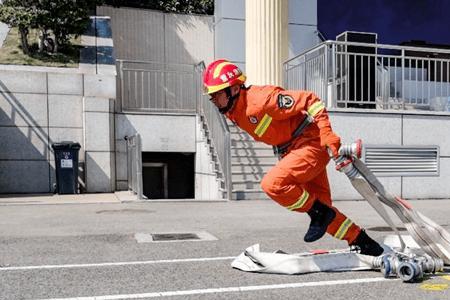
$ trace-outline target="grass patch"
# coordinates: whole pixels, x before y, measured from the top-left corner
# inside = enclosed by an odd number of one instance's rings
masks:
[[[56,67],[61,67],[78,68],[81,45],[81,38],[70,38],[71,45],[66,46],[58,50],[58,53],[50,54],[38,52],[38,40],[39,38],[37,30],[31,30],[28,36],[28,40],[30,47],[30,55],[23,54],[20,39],[20,35],[17,28],[11,28],[0,50],[0,64],[22,65]]]

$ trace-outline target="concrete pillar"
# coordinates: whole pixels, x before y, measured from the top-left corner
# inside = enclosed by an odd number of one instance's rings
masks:
[[[283,62],[288,58],[288,0],[246,0],[246,73],[248,77],[247,83],[259,85],[268,84],[283,85]]]

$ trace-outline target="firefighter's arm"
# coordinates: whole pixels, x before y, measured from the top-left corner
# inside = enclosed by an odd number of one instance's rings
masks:
[[[321,146],[328,147],[334,157],[338,157],[338,152],[341,145],[340,137],[333,132],[326,109],[322,104],[323,108],[319,111],[318,111],[314,117],[314,119],[320,131],[320,136]]]
[[[324,103],[313,93],[308,91],[300,91],[284,90],[280,88],[274,90],[271,96],[266,103],[266,110],[273,119],[281,120],[291,118],[300,115],[302,116],[306,113],[313,117],[314,121],[317,125],[320,131],[320,135],[321,145],[329,148],[334,156],[338,156],[338,151],[340,147],[340,138],[332,130]]]

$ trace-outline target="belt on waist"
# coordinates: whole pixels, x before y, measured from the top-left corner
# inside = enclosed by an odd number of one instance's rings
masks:
[[[307,114],[305,118],[294,131],[291,138],[288,142],[279,145],[273,146],[273,148],[274,154],[279,157],[280,157],[286,153],[288,149],[291,145],[294,140],[298,138],[309,125],[314,122],[314,121],[313,117],[308,114]]]

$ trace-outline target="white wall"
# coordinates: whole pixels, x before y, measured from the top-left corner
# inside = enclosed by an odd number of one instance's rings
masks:
[[[102,6],[97,8],[97,14],[102,15],[110,16],[111,20],[115,51],[117,59],[153,61],[160,62],[172,63],[195,64],[203,60],[210,61],[213,59],[214,49],[213,17],[209,16],[174,14],[170,14],[152,10],[122,7],[118,8],[107,6]]]
[[[440,151],[439,164],[439,176],[409,177],[405,176],[389,177],[378,177],[390,193],[406,198],[448,198],[450,194],[450,187],[448,180],[450,173],[450,141],[448,133],[450,132],[450,113],[430,113],[415,111],[388,112],[378,111],[348,110],[347,111],[330,109],[330,117],[334,131],[341,136],[343,143],[350,143],[361,137],[364,144],[379,145],[430,146],[439,146]],[[333,199],[339,200],[352,199],[361,199],[360,195],[356,192],[345,175],[336,171],[334,163],[330,162],[328,166],[328,171]]]

